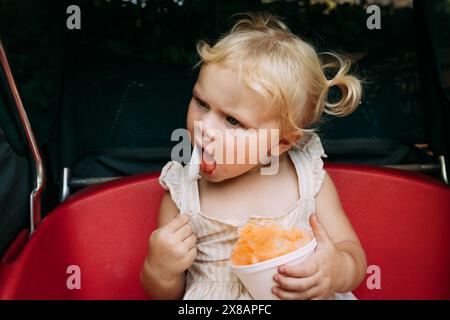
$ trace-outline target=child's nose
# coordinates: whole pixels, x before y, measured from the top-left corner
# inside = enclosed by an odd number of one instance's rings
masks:
[[[210,131],[208,131],[203,134],[203,141],[205,145],[210,143],[214,141],[215,141],[215,133]]]
[[[203,131],[205,131],[211,129],[217,128],[218,123],[218,119],[217,115],[214,114],[214,112],[209,112],[205,114],[204,114],[201,120],[202,121],[202,125]]]
[[[202,133],[205,137],[205,135],[213,136],[214,131],[220,130],[221,128],[220,119],[215,115],[208,114],[203,117],[202,122]]]
[[[221,132],[218,127],[218,124],[212,121],[210,122],[202,122],[202,130],[201,135],[202,141],[202,145],[204,148],[211,143],[217,140],[217,135],[221,134]]]

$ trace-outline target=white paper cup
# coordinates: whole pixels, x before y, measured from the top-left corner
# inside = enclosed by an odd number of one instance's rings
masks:
[[[287,265],[298,264],[307,259],[314,251],[317,245],[316,239],[314,237],[309,243],[296,250],[289,253],[269,260],[249,265],[236,266],[231,263],[229,264],[232,270],[239,278],[254,299],[259,300],[277,300],[278,298],[272,294],[272,288],[276,285],[273,279],[273,277],[277,272],[278,267],[282,265]]]

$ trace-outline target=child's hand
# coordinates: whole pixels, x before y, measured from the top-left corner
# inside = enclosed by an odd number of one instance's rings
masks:
[[[317,220],[314,214],[310,219],[310,223],[314,234],[318,243],[317,249],[310,258],[300,264],[294,265],[285,265],[278,268],[278,273],[274,276],[274,280],[278,285],[273,288],[272,292],[281,299],[296,299],[300,300],[309,299],[325,299],[330,297],[336,293],[339,287],[339,281],[341,277],[341,271],[345,266],[345,257],[337,249],[325,230]]]
[[[196,238],[189,224],[190,216],[186,214],[178,216],[165,225],[154,231],[151,235],[149,241],[149,250],[146,262],[151,270],[156,273],[165,280],[171,280],[178,276],[191,266],[197,255],[196,242]]]

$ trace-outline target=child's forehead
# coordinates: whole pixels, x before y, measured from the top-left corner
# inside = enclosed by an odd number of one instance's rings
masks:
[[[214,64],[203,65],[193,91],[197,94],[209,104],[222,109],[231,111],[254,118],[254,122],[258,121],[260,122],[270,120],[276,116],[268,107],[267,101],[260,95],[246,86],[239,78],[238,72],[233,69]]]

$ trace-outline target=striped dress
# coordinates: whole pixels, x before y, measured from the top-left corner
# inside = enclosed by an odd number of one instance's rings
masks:
[[[170,161],[162,169],[159,181],[163,188],[169,191],[174,202],[181,212],[189,212],[191,216],[190,225],[197,238],[197,257],[187,273],[184,299],[190,300],[223,299],[252,299],[250,294],[229,267],[229,261],[233,247],[237,240],[239,227],[250,221],[258,221],[259,223],[276,222],[288,228],[295,225],[302,229],[312,231],[309,222],[309,216],[315,212],[315,196],[319,190],[324,179],[324,172],[322,157],[326,157],[320,139],[317,134],[311,132],[301,145],[288,151],[289,155],[295,166],[299,183],[300,199],[289,209],[276,217],[261,217],[257,215],[250,216],[248,220],[221,220],[209,217],[201,211],[197,179],[190,181],[188,177],[188,165],[184,166],[176,161]],[[352,299],[356,298],[350,293],[336,294],[335,299]]]

